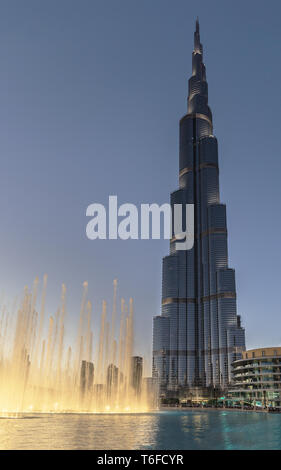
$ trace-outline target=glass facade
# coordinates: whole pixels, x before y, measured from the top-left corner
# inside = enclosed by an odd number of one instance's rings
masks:
[[[180,121],[179,176],[179,189],[171,194],[171,204],[194,204],[194,247],[189,251],[176,251],[174,233],[170,242],[170,255],[163,259],[162,292],[162,314],[154,318],[153,347],[153,376],[158,378],[162,389],[176,390],[182,387],[225,387],[232,379],[231,363],[240,357],[245,347],[245,334],[236,311],[235,271],[228,266],[226,208],[220,201],[219,190],[218,145],[213,133],[212,113],[208,104],[208,89],[205,66],[203,62],[203,49],[200,42],[199,25],[197,20],[194,36],[194,48],[192,56],[192,75],[189,81],[188,112]]]

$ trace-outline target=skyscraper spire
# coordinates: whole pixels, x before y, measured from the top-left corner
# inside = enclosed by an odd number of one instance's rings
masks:
[[[202,46],[200,42],[200,32],[199,23],[199,19],[197,16],[196,23],[196,29],[194,35],[194,52],[197,53],[202,54],[203,51]]]
[[[197,17],[196,24],[196,29],[194,33],[194,49],[192,53],[192,75],[189,81],[188,111],[188,113],[194,114],[195,113],[199,113],[207,116],[212,123],[212,114],[210,109],[208,105],[208,85],[206,79],[206,70],[205,66],[203,62],[203,48],[200,39],[199,23],[199,19]]]

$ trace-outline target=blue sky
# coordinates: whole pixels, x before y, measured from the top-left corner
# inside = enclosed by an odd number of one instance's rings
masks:
[[[219,142],[221,200],[227,204],[229,243],[229,264],[236,269],[238,302],[238,312],[242,315],[248,347],[281,345],[280,270],[281,265],[280,178],[281,169],[280,146],[280,1],[210,1],[122,0],[47,0],[1,0],[0,29],[0,139],[1,173],[0,287],[8,297],[18,294],[26,283],[31,286],[36,274],[42,280],[44,272],[48,273],[48,312],[53,313],[59,301],[60,284],[65,281],[68,289],[68,315],[70,324],[77,325],[83,280],[88,280],[90,297],[94,305],[94,322],[98,323],[103,297],[111,301],[113,278],[118,278],[120,295],[134,298],[137,331],[136,352],[150,357],[152,316],[160,312],[162,257],[168,253],[168,241],[89,241],[85,234],[87,205],[94,202],[107,203],[109,194],[117,195],[120,203],[169,203],[169,194],[178,186],[178,121],[186,111],[187,84],[190,74],[195,18],[199,16],[209,90],[209,102],[214,116],[214,132]]]

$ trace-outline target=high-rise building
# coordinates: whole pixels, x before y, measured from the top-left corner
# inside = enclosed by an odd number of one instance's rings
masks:
[[[86,392],[92,391],[94,378],[94,364],[85,360],[82,360],[80,374],[80,390],[83,396]]]
[[[154,318],[153,347],[153,376],[159,379],[160,390],[176,390],[193,387],[225,387],[231,380],[231,363],[241,357],[241,353],[245,348],[245,336],[236,308],[235,271],[228,266],[226,206],[220,202],[219,189],[219,176],[217,139],[213,134],[212,114],[208,102],[208,87],[199,30],[199,23],[197,19],[192,58],[192,75],[189,80],[188,111],[180,121],[179,178],[179,189],[171,194],[171,207],[175,204],[194,204],[194,244],[191,250],[176,250],[176,241],[174,233],[170,241],[170,254],[163,259],[162,296],[162,314]]]
[[[111,397],[113,395],[111,394],[115,394],[118,386],[118,367],[113,364],[109,364],[107,368],[107,377],[106,381],[107,397]]]
[[[143,370],[143,358],[139,356],[133,356],[131,359],[131,375],[130,382],[132,387],[135,391],[136,395],[139,395],[141,391],[142,380]]]
[[[142,381],[142,395],[143,395],[145,399],[144,401],[149,408],[150,409],[158,409],[159,395],[158,379],[151,377],[144,377]]]

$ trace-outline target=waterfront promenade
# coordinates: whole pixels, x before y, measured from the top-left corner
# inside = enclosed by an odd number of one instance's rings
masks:
[[[201,411],[207,410],[214,411],[238,411],[243,412],[243,411],[247,412],[251,411],[261,413],[261,412],[266,413],[274,413],[281,414],[281,408],[264,407],[252,406],[245,406],[233,405],[235,406],[208,405],[194,404],[187,406],[170,406],[166,405],[164,406],[160,406],[159,411],[170,411],[174,410],[183,411],[188,411],[192,410]]]

